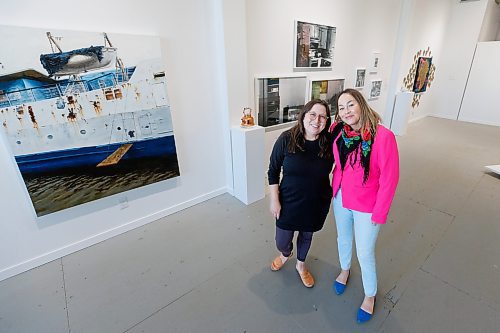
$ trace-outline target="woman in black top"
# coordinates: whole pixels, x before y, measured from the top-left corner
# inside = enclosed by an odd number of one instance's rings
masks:
[[[313,232],[321,230],[329,210],[332,195],[332,191],[329,178],[333,163],[330,136],[328,132],[331,121],[329,117],[330,111],[328,104],[321,100],[313,100],[307,103],[299,115],[297,123],[293,128],[282,133],[275,143],[270,159],[268,175],[270,194],[270,211],[276,219],[276,246],[281,253],[272,263],[270,268],[274,271],[279,270],[292,254],[294,232],[298,230],[297,245],[297,261],[296,268],[304,285],[311,288],[314,284],[314,278],[305,266],[304,262],[311,245]],[[280,183],[280,175],[282,171],[282,178]]]

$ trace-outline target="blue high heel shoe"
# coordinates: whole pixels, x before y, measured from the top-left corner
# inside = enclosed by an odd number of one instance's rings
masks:
[[[334,283],[333,287],[337,295],[342,295],[344,292],[346,288],[348,280],[350,276],[350,271],[349,269],[349,274],[346,280],[345,284],[343,284],[337,281],[334,281]]]
[[[372,318],[375,308],[376,299],[375,297],[374,302],[373,309],[371,314],[367,312],[360,307],[358,310],[357,317],[357,321],[359,324],[367,322]]]

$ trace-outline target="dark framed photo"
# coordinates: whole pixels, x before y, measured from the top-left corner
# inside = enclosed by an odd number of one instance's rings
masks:
[[[363,88],[365,84],[366,70],[365,68],[358,68],[356,69],[355,80],[355,88]]]
[[[336,34],[336,27],[301,21],[295,21],[294,68],[332,68],[333,57],[334,53]]]
[[[380,97],[381,93],[382,84],[382,80],[373,80],[371,81],[370,90],[369,99],[374,99]]]

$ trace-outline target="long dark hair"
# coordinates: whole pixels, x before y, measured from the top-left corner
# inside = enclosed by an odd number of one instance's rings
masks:
[[[303,121],[307,113],[317,104],[323,105],[326,109],[327,120],[324,128],[319,135],[319,142],[320,150],[318,156],[326,159],[332,157],[331,137],[328,131],[331,124],[330,113],[330,108],[327,102],[323,100],[315,99],[308,102],[304,107],[299,114],[297,123],[294,127],[290,129],[290,139],[288,147],[288,151],[291,153],[295,153],[298,151],[304,151],[305,139],[305,130]]]

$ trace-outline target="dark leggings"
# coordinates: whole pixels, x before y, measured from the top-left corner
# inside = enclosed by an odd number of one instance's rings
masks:
[[[294,233],[295,231],[281,229],[276,226],[276,235],[275,239],[277,248],[285,257],[289,257],[292,251],[293,247],[293,242],[292,244]],[[304,262],[310,248],[312,241],[313,232],[307,232],[299,231],[297,239],[297,260]]]

